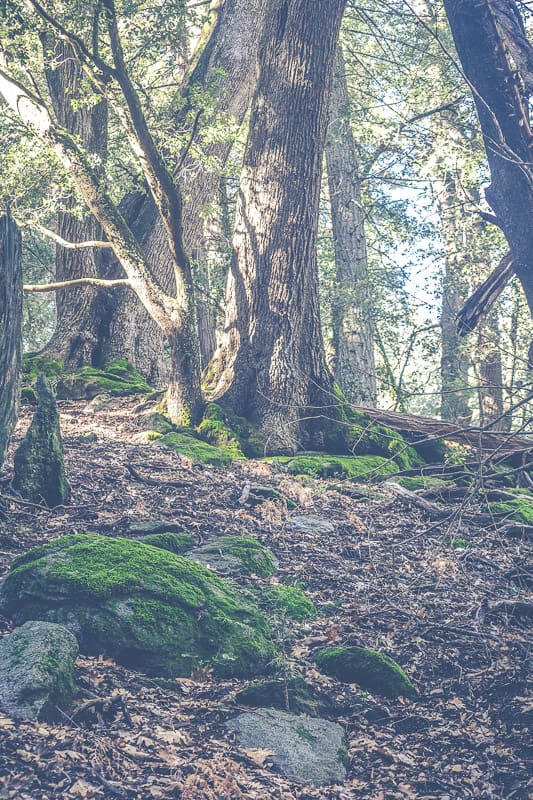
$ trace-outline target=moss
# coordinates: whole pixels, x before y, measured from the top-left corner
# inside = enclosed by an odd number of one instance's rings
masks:
[[[305,474],[317,477],[340,477],[369,480],[379,475],[389,475],[396,472],[397,468],[395,463],[379,456],[334,456],[305,455],[294,457],[275,457],[272,461],[287,465],[287,470],[292,474]]]
[[[246,677],[266,668],[276,655],[266,620],[255,606],[232,586],[190,559],[135,541],[77,534],[34,549],[16,559],[3,584],[3,599],[6,612],[18,621],[39,618],[61,623],[76,631],[83,651],[90,653],[105,652],[127,666],[163,676],[187,676],[198,665],[209,664],[219,676]]]
[[[159,412],[154,412],[147,415],[142,418],[142,424],[143,430],[150,432],[156,432],[163,435],[172,431],[174,427],[168,418],[163,414]]]
[[[392,659],[386,655],[367,648],[354,646],[323,649],[317,654],[315,659],[317,664],[322,671],[346,683],[356,683],[364,689],[389,697],[407,696],[411,697],[415,695],[416,691],[411,681],[401,667]]]
[[[302,621],[312,619],[318,615],[314,604],[305,594],[299,585],[291,586],[280,584],[270,586],[262,595],[259,600],[259,604],[275,616],[283,615],[290,619],[297,621]]]
[[[64,370],[64,365],[63,361],[50,358],[48,356],[37,353],[28,353],[23,355],[22,364],[22,377],[24,383],[33,383],[41,372],[48,378],[55,378],[63,374]]]
[[[75,437],[74,441],[79,444],[90,443],[97,441],[97,436],[95,432],[91,432],[86,434],[81,434]]]
[[[184,553],[193,548],[195,543],[194,539],[191,535],[184,533],[172,533],[171,532],[148,535],[142,539],[143,544],[147,544],[151,546],[169,551],[175,553],[180,554]]]
[[[492,513],[498,515],[505,515],[520,523],[528,525],[533,525],[533,500],[526,498],[516,498],[518,499],[501,502],[490,503],[489,507]]]
[[[414,491],[421,489],[434,489],[443,488],[450,485],[451,482],[430,476],[419,475],[421,476],[409,476],[399,477],[395,479],[398,484],[409,490]]]
[[[226,566],[230,568],[232,560],[236,562],[237,569],[228,571],[235,571],[241,574],[254,574],[260,577],[267,577],[276,571],[277,566],[271,552],[257,540],[246,536],[223,536],[207,542],[195,550],[191,557],[198,558],[202,563],[213,561],[215,568],[217,557],[220,557],[222,567]]]
[[[296,509],[298,504],[274,488],[266,486],[252,485],[250,488],[250,493],[247,502],[247,504],[252,506],[259,505],[267,500],[276,500],[280,501],[289,509]]]
[[[233,450],[229,450],[224,447],[215,447],[197,438],[192,434],[181,432],[171,432],[159,438],[158,442],[163,445],[186,457],[198,462],[215,466],[228,466],[236,456]]]
[[[236,459],[242,459],[244,456],[237,436],[228,424],[221,408],[216,403],[209,403],[206,407],[204,413],[203,418],[196,430],[199,436],[205,441],[214,446],[222,447]]]
[[[456,549],[467,549],[469,546],[469,542],[466,540],[462,538],[458,537],[458,538],[453,539],[451,545]]]
[[[317,741],[317,737],[309,732],[306,728],[302,726],[297,726],[299,727],[294,728],[296,734],[304,741],[309,743],[313,743]]]
[[[349,770],[351,764],[348,751],[348,742],[345,736],[343,740],[342,746],[338,749],[337,754],[337,758],[338,762],[344,766],[346,770]]]
[[[85,366],[72,375],[64,375],[58,384],[57,389],[58,397],[65,399],[91,399],[100,394],[107,394],[113,397],[117,397],[147,393],[152,390],[143,376],[130,364],[126,360],[122,359],[111,363],[102,370],[91,366]]]
[[[338,709],[330,699],[300,676],[292,676],[285,680],[279,679],[254,683],[237,693],[235,700],[240,705],[254,708],[275,708],[281,710],[287,710],[287,697],[290,712],[301,714],[307,714],[312,717],[330,717],[335,715]]]

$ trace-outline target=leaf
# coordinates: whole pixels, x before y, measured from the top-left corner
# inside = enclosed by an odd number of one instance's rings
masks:
[[[273,751],[267,749],[251,748],[246,748],[244,751],[247,756],[255,763],[261,767],[268,757],[274,755]]]
[[[70,788],[68,791],[68,796],[79,797],[85,800],[89,800],[100,793],[100,787],[97,787],[82,779],[78,779]]]

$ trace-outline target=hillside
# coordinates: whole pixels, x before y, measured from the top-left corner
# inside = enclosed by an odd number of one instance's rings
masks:
[[[345,784],[319,788],[293,783],[271,767],[268,750],[242,748],[222,724],[244,709],[236,695],[247,682],[216,678],[209,669],[196,671],[191,678],[159,679],[128,670],[106,657],[80,656],[76,663],[77,696],[73,708],[54,723],[17,723],[0,716],[0,799],[101,798],[211,800],[315,798],[342,800],[508,798],[523,800],[532,796],[531,699],[526,692],[533,663],[530,638],[531,606],[526,604],[531,583],[528,527],[505,536],[503,515],[487,513],[481,493],[449,499],[426,495],[426,502],[442,504],[441,519],[383,482],[368,483],[288,475],[280,465],[248,460],[219,468],[198,464],[158,445],[141,443],[136,399],[120,398],[106,403],[59,403],[72,503],[49,511],[24,502],[10,494],[9,458],[2,480],[0,515],[0,568],[3,575],[15,557],[31,547],[74,532],[132,537],[132,523],[165,520],[193,536],[196,543],[227,534],[252,536],[272,550],[280,565],[271,577],[250,576],[243,579],[249,588],[282,583],[299,584],[318,609],[316,618],[300,621],[273,619],[273,637],[284,657],[280,673],[301,675],[334,705],[333,718],[344,727],[348,742],[348,770]],[[370,647],[395,658],[415,684],[418,697],[393,699],[367,693],[320,672],[313,657],[320,648],[349,645]],[[254,486],[271,487],[293,503],[273,497],[250,502]],[[18,444],[31,415],[24,410],[11,449]],[[0,617],[1,634],[11,631],[10,620]]]

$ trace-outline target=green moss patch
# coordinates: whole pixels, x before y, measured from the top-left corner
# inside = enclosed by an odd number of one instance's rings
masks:
[[[227,452],[232,455],[232,458],[241,459],[244,457],[238,437],[228,424],[227,419],[222,410],[216,403],[209,403],[206,407],[203,418],[196,430],[201,439],[214,446],[221,447]]]
[[[493,514],[498,515],[503,515],[507,516],[513,520],[526,525],[533,525],[533,500],[526,498],[516,498],[518,499],[499,502],[491,503],[489,507]]]
[[[194,539],[191,535],[184,533],[176,533],[168,532],[164,533],[153,534],[146,536],[142,539],[142,543],[178,554],[182,554],[193,548],[195,543]]]
[[[157,440],[159,445],[163,445],[186,457],[198,462],[215,466],[227,466],[231,464],[235,455],[233,450],[228,450],[224,447],[219,447],[211,445],[203,441],[188,433],[178,432],[172,432],[164,435]]]
[[[300,714],[307,714],[312,717],[333,717],[338,710],[336,706],[328,697],[299,676],[293,676],[283,680],[270,680],[252,684],[237,693],[235,699],[238,705],[255,708],[274,708]]]
[[[419,475],[421,476],[409,476],[399,477],[395,479],[397,483],[408,490],[413,491],[424,489],[439,489],[450,485],[450,483],[452,482],[430,476]]]
[[[318,614],[315,605],[305,594],[299,586],[292,586],[280,584],[271,586],[260,595],[259,604],[275,616],[283,616],[296,621],[303,621],[315,618]]]
[[[23,382],[27,384],[35,382],[39,374],[42,373],[48,378],[55,378],[63,374],[64,370],[64,361],[52,359],[47,356],[36,353],[27,353],[23,355],[22,364],[22,376]]]
[[[324,672],[346,683],[356,683],[362,688],[388,697],[395,698],[402,696],[412,697],[417,694],[414,686],[402,668],[389,656],[367,648],[356,646],[346,646],[348,647],[329,648],[322,650],[316,655],[315,660],[319,668]]]
[[[189,555],[203,564],[223,573],[235,575],[256,575],[260,577],[267,577],[276,571],[277,565],[273,554],[257,540],[246,536],[224,536],[209,541],[193,550]]]
[[[160,676],[188,676],[199,665],[207,664],[220,676],[249,677],[266,669],[276,656],[267,622],[256,606],[233,586],[190,559],[133,540],[81,534],[61,538],[51,543],[34,549],[16,559],[2,586],[2,609],[18,623],[31,619],[41,619],[63,624],[76,634],[82,651],[91,654],[105,653],[127,666]]]
[[[57,386],[57,395],[62,399],[91,399],[101,394],[105,394],[116,397],[147,393],[152,390],[143,376],[130,364],[126,360],[122,359],[111,363],[104,369],[99,369],[89,366],[82,367],[79,371],[72,375],[63,375]]]
[[[287,471],[293,474],[309,475],[322,478],[335,477],[340,477],[364,480],[371,480],[377,476],[394,474],[398,469],[394,462],[379,456],[339,456],[303,455],[295,457],[276,457],[270,460],[276,463],[285,464]]]

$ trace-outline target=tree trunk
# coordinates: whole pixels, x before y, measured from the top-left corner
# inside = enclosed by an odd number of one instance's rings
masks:
[[[258,44],[270,0],[227,0],[215,4],[216,19],[212,28],[203,48],[201,43],[197,59],[191,68],[187,85],[208,88],[216,95],[214,115],[224,113],[239,126],[244,118],[255,82],[255,66]],[[157,385],[166,381],[167,371],[162,359],[162,335],[133,293],[127,290],[120,290],[116,296],[106,351],[107,360],[124,356]],[[149,195],[142,193],[127,199],[127,218],[139,241],[154,274],[167,291],[173,292],[171,260],[166,237],[154,204]],[[192,253],[202,238],[203,208],[218,195],[220,175],[188,156],[176,177],[183,185],[184,202],[183,217],[183,233],[185,249]],[[225,141],[206,146],[206,154],[224,166],[234,142]]]
[[[0,219],[0,468],[3,462],[9,440],[17,418],[19,398],[19,384],[21,360],[22,320],[22,269],[21,236],[8,211]]]
[[[441,418],[467,425],[472,415],[472,411],[468,404],[468,382],[469,360],[464,343],[459,336],[456,319],[468,293],[463,275],[464,268],[463,253],[462,207],[457,193],[455,176],[449,170],[443,177],[442,187],[438,199],[439,211],[444,249],[444,273],[443,277],[440,318],[441,332]]]
[[[79,139],[86,151],[93,155],[102,170],[106,158],[107,142],[107,106],[104,100],[94,105],[83,101],[83,73],[70,45],[60,40],[55,41],[52,46],[43,38],[47,81],[54,112],[59,124]],[[63,361],[67,368],[74,370],[85,364],[100,365],[104,322],[109,304],[109,296],[103,291],[86,285],[73,289],[56,292],[56,322],[54,334],[45,348],[46,354]],[[102,250],[88,248],[72,250],[56,245],[55,264],[56,281],[60,282],[85,277],[104,277],[104,258]],[[101,227],[93,215],[84,212],[82,217],[68,210],[77,204],[73,196],[67,200],[67,209],[57,214],[56,231],[65,241],[76,242],[101,240],[103,236]]]
[[[498,308],[494,308],[481,324],[478,332],[479,380],[478,397],[480,412],[480,428],[493,422],[492,430],[497,431],[510,430],[511,417],[501,418],[504,412],[502,355],[500,343],[501,335]]]
[[[486,196],[508,241],[515,271],[524,289],[530,310],[533,314],[533,136],[528,117],[527,93],[531,90],[531,77],[515,52],[517,47],[524,53],[533,53],[520,20],[520,13],[513,0],[493,4],[487,0],[443,0],[459,58],[472,90],[482,130],[491,176],[491,185],[486,191]],[[529,87],[524,97],[522,86]]]
[[[278,0],[268,19],[259,54],[259,77],[254,99],[238,199],[232,265],[227,287],[227,313],[224,335],[211,369],[216,386],[213,396],[257,425],[269,451],[286,451],[323,444],[328,406],[332,406],[332,377],[327,369],[319,316],[317,251],[316,246],[321,176],[335,48],[345,0],[331,0],[327,4],[310,0]]]
[[[376,407],[376,384],[374,350],[374,329],[370,305],[370,296],[364,217],[361,194],[359,159],[350,123],[348,94],[343,53],[339,45],[337,52],[330,105],[331,116],[326,147],[326,158],[335,254],[337,284],[332,312],[333,324],[334,376],[348,401],[358,405]]]

